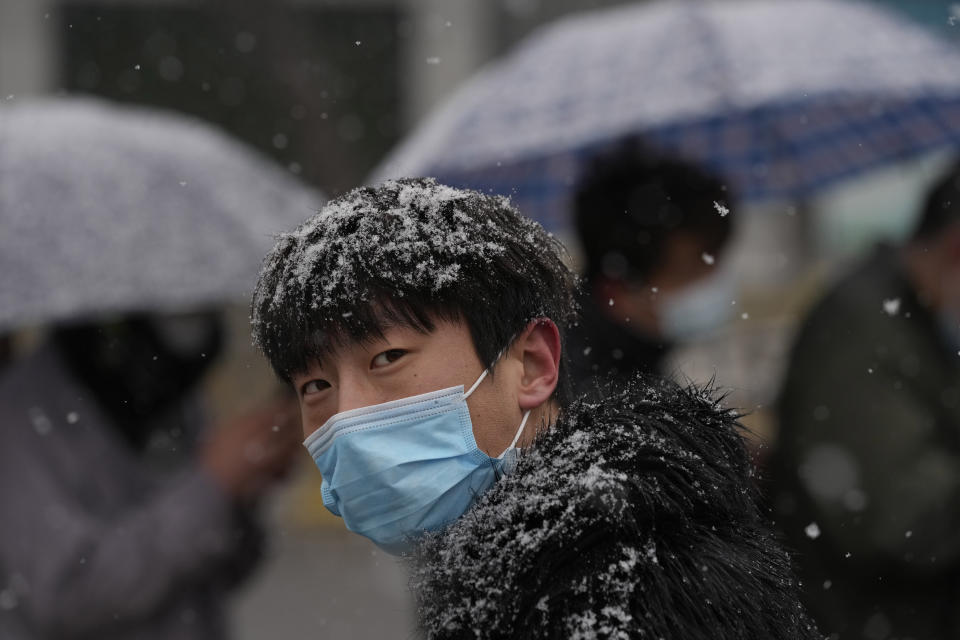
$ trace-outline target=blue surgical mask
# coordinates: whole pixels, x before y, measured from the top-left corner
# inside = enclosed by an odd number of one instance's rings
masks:
[[[389,553],[400,554],[410,550],[418,537],[424,532],[440,530],[461,516],[502,475],[510,474],[515,466],[518,453],[516,446],[530,413],[525,413],[512,443],[495,459],[477,447],[466,400],[488,374],[485,370],[466,394],[462,385],[380,404],[346,411],[333,416],[303,442],[323,476],[322,496],[325,507],[343,519],[348,529],[368,538]]]
[[[662,335],[673,340],[680,341],[707,334],[720,328],[730,319],[733,310],[732,303],[735,298],[736,288],[732,277],[725,271],[717,275],[692,284],[677,292],[668,294],[662,294],[658,307],[659,322]]]

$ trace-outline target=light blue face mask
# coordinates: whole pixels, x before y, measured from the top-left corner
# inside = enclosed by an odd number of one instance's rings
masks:
[[[683,341],[701,335],[708,334],[722,327],[732,316],[733,308],[731,303],[736,297],[736,288],[734,280],[728,272],[721,273],[692,284],[675,293],[662,295],[658,309],[661,333],[667,338],[677,341]]]
[[[495,459],[478,449],[466,400],[488,374],[485,370],[466,394],[463,385],[335,414],[303,442],[323,476],[322,495],[324,505],[334,514],[342,517],[348,529],[368,538],[390,554],[409,552],[420,533],[441,529],[460,517],[500,476],[513,472],[518,454],[516,446],[530,413],[526,411],[512,443]]]

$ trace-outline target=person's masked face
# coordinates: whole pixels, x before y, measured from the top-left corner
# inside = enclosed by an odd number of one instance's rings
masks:
[[[204,313],[160,315],[137,314],[123,317],[115,321],[82,324],[57,329],[52,337],[80,381],[89,387],[100,404],[134,445],[142,446],[150,436],[148,424],[182,400],[200,379],[221,350],[223,330],[218,313]]]
[[[331,512],[343,518],[348,529],[365,536],[390,553],[405,553],[423,532],[439,530],[461,516],[500,476],[512,472],[532,406],[521,407],[521,402],[534,402],[524,389],[531,387],[536,355],[528,349],[505,350],[496,362],[496,374],[492,376],[477,354],[467,324],[439,319],[429,333],[403,326],[388,326],[381,336],[357,343],[346,343],[292,378],[299,397],[307,448],[323,476],[322,501]],[[556,385],[543,386],[543,403]]]
[[[671,342],[680,342],[717,330],[729,320],[736,295],[736,282],[730,270],[717,265],[718,256],[706,253],[702,239],[686,234],[677,234],[669,239],[664,248],[662,262],[655,271],[645,278],[626,282],[624,289],[609,297],[615,298],[616,308],[611,307],[608,313],[632,319],[629,326],[635,331]]]

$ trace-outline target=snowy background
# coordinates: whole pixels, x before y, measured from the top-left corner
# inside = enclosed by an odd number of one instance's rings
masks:
[[[473,73],[541,24],[565,13],[619,3],[605,0],[309,0],[245,3],[218,0],[201,5],[183,0],[0,0],[0,105],[31,96],[72,92],[176,110],[206,119],[273,157],[279,166],[330,195],[360,183],[389,149]],[[730,403],[754,412],[746,419],[762,439],[776,436],[767,408],[777,388],[791,334],[800,314],[839,268],[880,237],[900,238],[912,219],[920,194],[947,159],[934,155],[878,172],[832,190],[800,207],[786,201],[738,211],[737,235],[730,252],[740,288],[733,322],[722,332],[692,344],[674,355],[672,369],[699,381],[716,375],[719,385],[733,390]],[[402,568],[363,539],[349,535],[320,507],[318,475],[304,454],[300,473],[264,510],[275,533],[268,558],[232,605],[232,626],[238,639],[316,637],[368,639],[409,637],[412,627]],[[246,308],[237,306],[231,312],[231,349],[207,384],[207,394],[217,415],[228,416],[251,403],[257,389],[268,389],[271,376],[250,345]],[[936,0],[876,0],[960,42],[960,14],[953,2]],[[15,336],[18,345],[30,344],[37,328],[25,327]],[[567,237],[573,255],[578,252],[574,239]]]

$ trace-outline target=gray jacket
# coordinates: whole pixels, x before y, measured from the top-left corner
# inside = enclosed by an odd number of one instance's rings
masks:
[[[202,471],[195,468],[171,474],[153,470],[108,427],[107,418],[69,373],[54,350],[46,347],[0,372],[0,635],[4,639],[72,638],[123,639],[215,639],[224,636],[221,596],[238,554],[235,510],[231,503]]]

